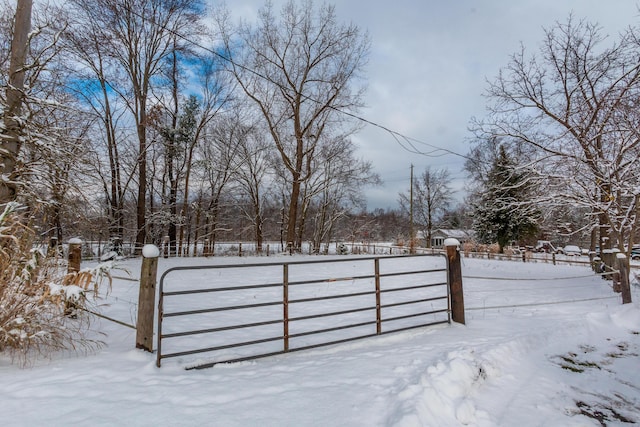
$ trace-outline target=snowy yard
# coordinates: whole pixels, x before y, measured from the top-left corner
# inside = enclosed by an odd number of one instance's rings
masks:
[[[107,346],[90,355],[57,356],[24,370],[0,358],[0,408],[5,426],[129,425],[134,426],[476,426],[553,425],[572,426],[640,424],[640,311],[638,285],[631,285],[634,303],[622,307],[620,296],[611,292],[610,283],[595,276],[587,267],[485,260],[463,258],[463,278],[467,325],[445,324],[332,346],[199,370],[185,371],[179,359],[170,359],[160,368],[155,367],[155,355],[135,349],[135,330],[103,319],[93,319],[93,329],[104,331]],[[128,324],[135,323],[138,283],[116,278],[111,294],[98,301],[100,312]],[[159,259],[160,273],[175,265],[211,263],[251,263],[252,258]],[[140,259],[121,262],[135,279],[139,276]],[[114,275],[127,276],[121,270]]]

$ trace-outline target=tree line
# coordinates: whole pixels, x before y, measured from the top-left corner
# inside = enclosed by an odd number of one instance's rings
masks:
[[[172,252],[182,252],[197,240],[213,243],[222,237],[252,238],[260,249],[265,239],[278,239],[292,249],[300,249],[303,239],[311,241],[315,250],[338,236],[338,223],[364,207],[363,188],[380,182],[370,163],[357,157],[350,138],[360,125],[348,117],[362,106],[364,68],[370,47],[369,37],[355,25],[338,23],[333,6],[290,1],[278,12],[268,3],[261,9],[256,23],[234,22],[228,11],[220,7],[209,10],[202,0],[72,0],[60,6],[36,4],[29,39],[24,42],[25,55],[18,69],[24,71],[25,84],[1,83],[18,91],[21,110],[3,109],[5,124],[13,124],[2,135],[20,140],[20,146],[3,153],[6,167],[1,184],[3,202],[17,198],[39,216],[43,235],[60,241],[71,233],[120,241],[132,239],[137,247],[169,237]],[[20,28],[14,27],[14,8],[7,2],[3,3],[2,37],[7,48]],[[2,51],[1,65],[11,79],[9,48]],[[31,7],[31,1],[20,0],[17,7]]]

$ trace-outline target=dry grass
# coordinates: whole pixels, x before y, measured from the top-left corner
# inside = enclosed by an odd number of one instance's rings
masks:
[[[86,302],[86,294],[93,279],[84,274],[67,275],[65,263],[61,259],[48,256],[43,251],[35,249],[33,245],[35,234],[27,225],[18,205],[10,202],[0,215],[0,351],[25,365],[38,356],[47,356],[58,350],[87,350],[100,345],[98,341],[86,339],[85,335],[89,325],[89,317],[84,313],[79,312]]]

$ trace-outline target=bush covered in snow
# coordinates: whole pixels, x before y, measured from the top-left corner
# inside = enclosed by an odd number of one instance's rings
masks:
[[[0,352],[5,352],[25,363],[37,355],[47,355],[58,349],[69,349],[92,348],[100,343],[84,338],[84,333],[88,328],[88,316],[77,311],[85,307],[87,294],[90,284],[95,284],[94,275],[90,272],[66,274],[66,267],[56,255],[49,256],[44,251],[33,248],[35,233],[27,226],[17,204],[9,202],[0,216]]]
[[[337,254],[342,255],[348,255],[349,253],[349,249],[346,244],[342,243],[339,243],[337,246],[336,250]]]

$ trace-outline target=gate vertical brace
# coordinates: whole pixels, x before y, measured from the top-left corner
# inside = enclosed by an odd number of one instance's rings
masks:
[[[162,275],[159,282],[158,312],[157,325],[157,348],[156,350],[157,354],[156,365],[159,369],[161,367],[162,351],[162,330],[163,316],[164,284],[164,279],[167,273],[166,270]]]
[[[380,278],[379,264],[379,260],[377,257],[374,261],[375,281],[376,306],[376,332],[379,336],[382,333],[381,306]]]
[[[283,329],[284,351],[287,352],[289,351],[289,320],[288,305],[289,301],[288,292],[288,275],[289,265],[285,263],[283,266]]]
[[[161,366],[161,360],[162,348],[161,344],[162,340],[162,332],[163,310],[163,281],[164,275],[161,279],[159,289],[158,313],[157,328],[157,356],[156,365],[159,369]]]

